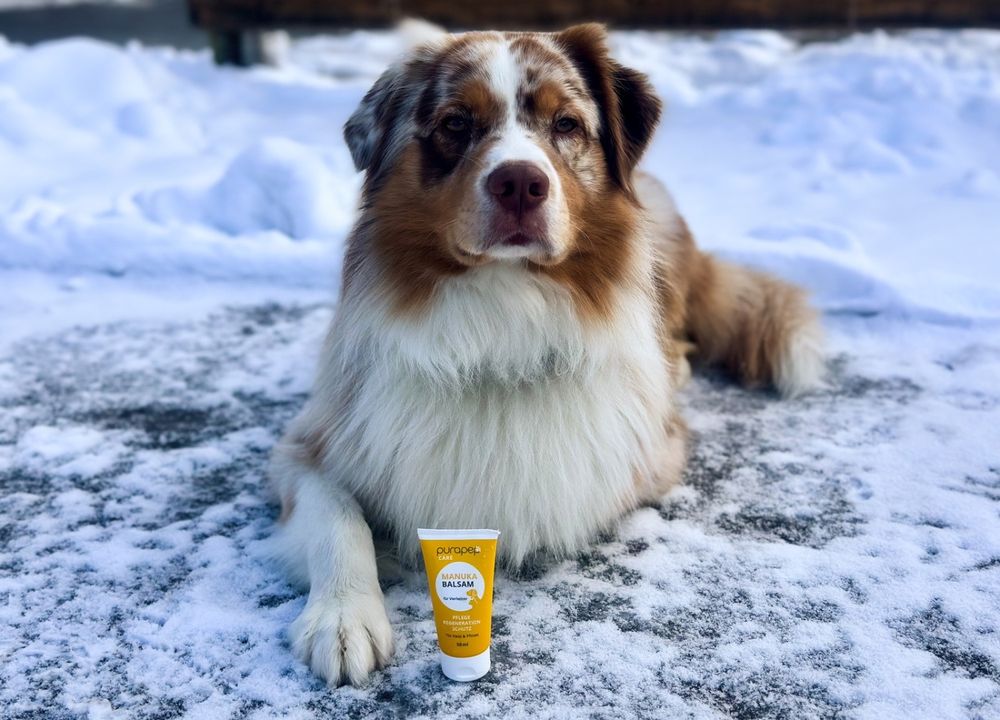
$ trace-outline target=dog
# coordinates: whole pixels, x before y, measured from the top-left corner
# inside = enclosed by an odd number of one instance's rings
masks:
[[[357,168],[365,173],[360,212],[347,244],[339,299],[310,400],[274,450],[270,473],[281,504],[279,543],[292,575],[310,588],[304,609],[289,629],[293,651],[330,685],[359,684],[393,657],[393,635],[379,583],[374,536],[390,538],[401,561],[419,564],[418,526],[500,529],[499,563],[512,569],[537,552],[563,557],[585,548],[594,535],[640,504],[655,502],[682,477],[687,432],[674,396],[690,372],[688,358],[725,367],[750,387],[769,385],[790,397],[817,385],[823,366],[820,324],[801,290],[768,275],[722,262],[699,251],[665,188],[636,168],[659,121],[661,105],[646,77],[610,57],[605,27],[588,23],[557,33],[472,32],[438,37],[415,48],[379,78],[344,127],[345,138]]]

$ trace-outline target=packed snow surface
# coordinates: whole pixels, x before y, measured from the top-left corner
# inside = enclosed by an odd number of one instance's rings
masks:
[[[1000,74],[1000,32],[923,32],[803,44],[769,32],[724,33],[708,39],[656,33],[615,33],[612,44],[619,59],[650,74],[668,109],[644,167],[666,181],[703,247],[802,283],[824,311],[831,344],[827,387],[796,402],[742,390],[711,373],[699,375],[682,396],[695,439],[686,483],[655,506],[636,512],[577,559],[539,562],[522,577],[497,579],[493,673],[477,684],[453,684],[439,674],[424,577],[406,572],[385,591],[399,646],[396,661],[363,689],[328,690],[292,657],[284,632],[305,602],[267,555],[276,513],[263,481],[267,453],[309,388],[360,186],[339,130],[375,77],[402,49],[393,33],[360,33],[292,42],[278,69],[214,68],[207,54],[69,40],[27,48],[0,42],[0,666],[0,716],[14,718],[517,717],[1000,718]]]

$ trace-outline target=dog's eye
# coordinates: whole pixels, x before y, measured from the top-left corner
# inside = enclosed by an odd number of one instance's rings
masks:
[[[568,117],[563,117],[556,121],[553,127],[556,132],[562,134],[567,134],[572,132],[578,128],[579,124],[575,119]]]
[[[457,134],[465,132],[469,126],[469,121],[464,117],[460,115],[450,115],[445,118],[442,124],[443,128],[449,132]]]

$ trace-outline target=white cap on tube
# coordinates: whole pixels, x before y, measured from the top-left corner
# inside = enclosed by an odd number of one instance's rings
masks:
[[[474,656],[462,658],[450,656],[443,653],[440,654],[441,666],[444,675],[453,680],[464,682],[475,680],[482,677],[489,671],[491,666],[490,649],[488,648],[483,652]]]

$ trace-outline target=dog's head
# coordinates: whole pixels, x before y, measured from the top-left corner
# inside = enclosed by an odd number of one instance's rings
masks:
[[[379,78],[345,126],[345,136],[358,169],[367,171],[363,202],[369,221],[378,225],[374,241],[399,264],[448,273],[491,262],[522,261],[552,270],[579,252],[594,252],[602,240],[601,225],[615,225],[620,204],[633,202],[632,174],[659,119],[660,105],[645,77],[610,58],[603,26],[592,24],[573,27],[561,33],[472,33],[443,36],[418,48]]]

